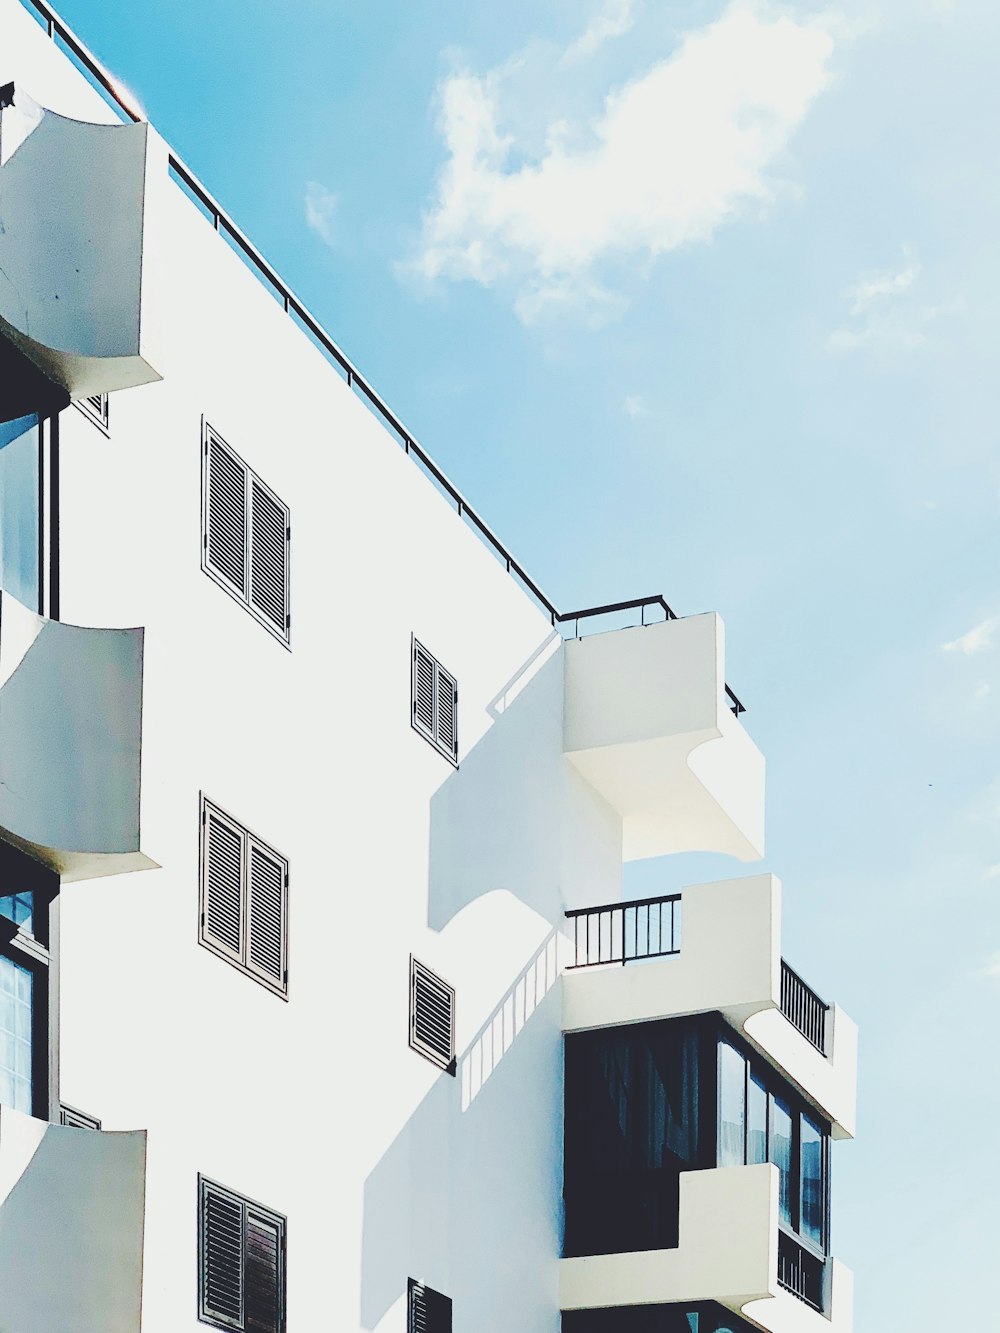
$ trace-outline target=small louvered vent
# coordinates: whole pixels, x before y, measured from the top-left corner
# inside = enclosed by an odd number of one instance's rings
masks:
[[[65,1104],[60,1104],[60,1124],[64,1126],[99,1131],[102,1123],[100,1120]]]
[[[200,940],[204,945],[281,995],[287,992],[287,919],[288,861],[203,796],[201,813],[202,841]]]
[[[288,509],[227,443],[206,425],[203,450],[204,482],[202,566],[213,578],[242,601],[260,622],[287,643],[290,635],[289,586],[290,523]]]
[[[455,990],[427,967],[411,956],[410,963],[410,1007],[409,1042],[411,1047],[440,1067],[454,1075],[456,1067],[455,1058]]]
[[[109,394],[103,393],[88,396],[80,400],[76,400],[74,404],[81,412],[102,429],[105,433],[109,433]]]
[[[411,1278],[408,1282],[408,1310],[407,1333],[452,1333],[452,1303],[451,1299]]]
[[[453,763],[457,763],[458,756],[457,699],[457,682],[420,642],[413,638],[412,645],[411,700],[413,726]]]
[[[250,1333],[281,1333],[284,1328],[285,1286],[285,1218],[212,1181],[199,1176],[199,1314],[202,1321],[215,1326]]]

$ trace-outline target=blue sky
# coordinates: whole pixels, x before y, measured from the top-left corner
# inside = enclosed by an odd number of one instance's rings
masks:
[[[662,591],[680,613],[718,608],[728,625],[728,677],[748,706],[747,727],[769,759],[768,866],[786,886],[785,954],[824,996],[838,998],[862,1026],[860,1139],[835,1151],[834,1249],[856,1271],[858,1333],[985,1326],[993,1299],[988,1242],[997,1240],[1000,974],[1000,381],[995,368],[1000,300],[1000,188],[996,166],[1000,6],[983,0],[836,0],[827,5],[674,0],[508,0],[507,5],[290,0],[270,5],[62,0],[62,15],[138,96],[153,122],[316,313],[560,607]],[[719,857],[634,866],[627,882],[638,892],[743,871]]]

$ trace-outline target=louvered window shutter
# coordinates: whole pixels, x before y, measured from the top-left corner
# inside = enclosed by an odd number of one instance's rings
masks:
[[[201,1179],[201,1234],[200,1238],[201,1282],[201,1314],[219,1327],[244,1330],[244,1269],[245,1221],[243,1201],[208,1181]]]
[[[435,691],[434,682],[436,662],[421,644],[414,640],[413,653],[412,705],[414,720],[418,727],[427,734],[429,738],[434,739],[434,699]]]
[[[408,1312],[407,1333],[452,1333],[452,1299],[410,1278],[408,1286]]]
[[[203,809],[204,834],[203,897],[203,928],[206,938],[236,959],[240,959],[243,952],[244,916],[245,839],[243,830],[226,819],[214,809],[206,805]]]
[[[289,626],[288,599],[288,572],[289,522],[288,510],[254,477],[251,484],[250,584],[249,601],[285,636]]]
[[[435,692],[437,740],[441,749],[457,760],[458,750],[457,723],[457,684],[453,677],[436,663]]]
[[[455,1040],[455,994],[453,988],[424,965],[411,956],[410,1015],[410,1046],[442,1068],[454,1074],[455,1070],[454,1052]]]
[[[283,860],[254,840],[250,838],[249,853],[247,963],[251,969],[262,974],[280,988],[285,984],[285,917],[287,866]]]
[[[206,441],[207,456],[206,479],[206,508],[207,512],[206,555],[208,567],[221,577],[243,597],[247,598],[247,468],[219,438],[209,432]]]
[[[281,1300],[283,1257],[283,1227],[275,1220],[249,1205],[246,1216],[245,1261],[245,1333],[280,1333],[282,1323]]]

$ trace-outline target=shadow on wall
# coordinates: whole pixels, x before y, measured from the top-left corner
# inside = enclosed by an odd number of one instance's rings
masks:
[[[504,1326],[526,1333],[559,1333],[557,1260],[561,1238],[562,1074],[557,938],[554,930],[522,971],[459,1060],[459,1078],[440,1077],[369,1176],[364,1187],[361,1324],[372,1331],[404,1293],[411,1275],[452,1297],[463,1328],[496,1329],[496,1311],[505,1310]]]
[[[551,923],[561,919],[564,907],[599,900],[593,896],[621,883],[621,830],[619,817],[567,761],[563,752],[563,654],[558,649],[538,666],[539,649],[488,706],[494,724],[431,799],[430,820],[428,925],[440,932],[463,908],[490,892],[504,888]],[[512,699],[514,688],[532,667],[534,672]]]

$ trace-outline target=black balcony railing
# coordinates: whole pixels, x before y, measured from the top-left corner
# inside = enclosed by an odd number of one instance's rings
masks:
[[[613,963],[622,963],[677,954],[680,950],[680,893],[660,897],[570,911],[565,915],[573,924],[575,957],[570,967],[577,968]]]
[[[824,1312],[825,1262],[786,1233],[779,1230],[778,1245],[778,1266],[777,1279],[780,1286],[817,1311]]]
[[[829,1007],[783,959],[781,965],[781,1011],[809,1042],[822,1053],[826,1055],[827,1017]]]

